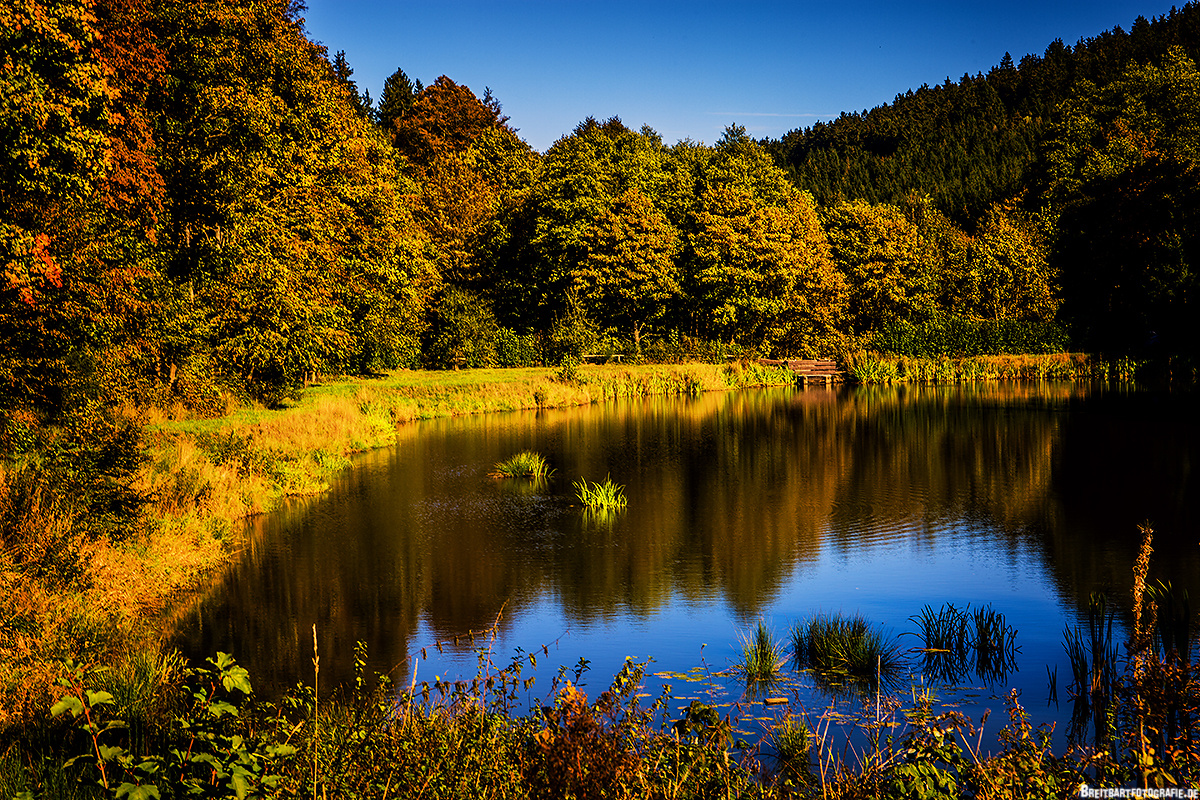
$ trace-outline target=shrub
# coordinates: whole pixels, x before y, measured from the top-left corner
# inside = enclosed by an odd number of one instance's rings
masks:
[[[502,327],[497,332],[495,338],[496,361],[498,366],[510,368],[515,367],[533,367],[542,365],[543,361],[541,338],[535,334],[519,335],[510,329]]]

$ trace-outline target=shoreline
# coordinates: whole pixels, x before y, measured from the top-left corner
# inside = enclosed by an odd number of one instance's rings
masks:
[[[163,624],[189,606],[210,580],[242,550],[245,520],[274,510],[288,497],[321,494],[355,455],[394,445],[405,423],[427,419],[526,409],[577,407],[619,398],[698,394],[755,387],[796,385],[795,376],[784,368],[744,362],[722,364],[580,365],[569,368],[476,369],[459,371],[398,371],[377,377],[334,380],[308,386],[298,400],[273,408],[228,404],[224,416],[196,419],[183,408],[126,408],[121,412],[142,425],[145,460],[134,487],[150,500],[137,528],[121,543],[103,539],[80,544],[84,574],[71,583],[25,582],[27,576],[0,563],[0,589],[20,587],[2,611],[31,618],[27,631],[10,632],[0,642],[0,730],[39,714],[66,658],[124,669],[123,665],[164,647]],[[869,355],[847,358],[847,376],[861,383],[922,380],[958,382],[1018,378],[1082,378],[1096,376],[1097,359],[1075,355],[984,357],[999,366],[989,370],[961,368],[981,359],[941,360],[958,368],[916,370],[917,359],[892,359],[900,368],[877,373],[875,382],[854,371]]]

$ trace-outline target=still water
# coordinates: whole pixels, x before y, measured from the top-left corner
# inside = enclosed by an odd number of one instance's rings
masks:
[[[985,708],[1000,712],[1008,689],[1018,688],[1035,722],[1055,722],[1064,734],[1070,669],[1062,647],[1063,627],[1084,620],[1090,592],[1105,592],[1127,621],[1138,523],[1150,519],[1157,533],[1150,578],[1169,580],[1200,598],[1199,490],[1191,469],[1200,451],[1195,397],[1082,384],[992,383],[971,386],[766,390],[612,403],[584,408],[486,415],[408,424],[395,448],[364,456],[322,496],[299,501],[254,522],[243,556],[179,624],[179,647],[194,658],[231,650],[268,693],[311,679],[312,625],[319,629],[322,685],[351,679],[354,642],[366,642],[372,671],[391,672],[397,681],[472,678],[478,658],[461,635],[499,625],[492,658],[502,667],[518,649],[541,654],[529,700],[541,700],[558,666],[588,659],[587,691],[602,691],[627,657],[651,661],[649,672],[724,671],[738,659],[739,636],[762,620],[782,637],[793,623],[822,611],[859,612],[911,648],[919,647],[910,618],[927,604],[992,605],[1017,632],[1017,669],[991,682],[968,676],[963,686],[938,690],[976,720]],[[626,487],[628,509],[606,520],[589,519],[575,503],[572,481],[610,477]],[[526,448],[542,453],[557,471],[544,486],[489,478],[493,464]],[[813,685],[793,692],[794,702],[814,714],[831,700]],[[684,698],[698,688],[650,676],[651,695],[666,681]],[[716,676],[731,702],[740,698],[736,679]],[[1050,702],[1047,668],[1057,670],[1059,703]],[[915,659],[904,685],[925,681]]]

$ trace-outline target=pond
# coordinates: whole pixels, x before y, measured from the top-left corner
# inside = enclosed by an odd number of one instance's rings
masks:
[[[465,634],[496,627],[491,658],[502,667],[519,651],[538,655],[529,702],[541,701],[557,669],[587,659],[586,691],[604,690],[627,656],[649,663],[648,693],[672,683],[681,706],[702,689],[667,673],[706,672],[726,703],[741,699],[738,679],[720,674],[739,660],[740,638],[761,620],[783,640],[793,624],[820,612],[859,613],[894,637],[909,660],[899,686],[926,685],[913,616],[928,606],[993,607],[1016,632],[1016,662],[997,676],[963,675],[936,694],[977,720],[984,709],[1003,712],[1003,696],[1016,687],[1035,722],[1055,722],[1058,744],[1065,742],[1070,666],[1062,645],[1064,626],[1085,622],[1091,593],[1102,591],[1118,610],[1117,628],[1128,626],[1132,567],[1141,540],[1137,525],[1149,519],[1156,530],[1151,575],[1200,596],[1199,492],[1191,468],[1200,450],[1194,396],[1069,383],[990,383],[974,385],[817,388],[734,392],[430,421],[407,425],[394,448],[362,457],[322,496],[297,501],[253,523],[243,555],[179,623],[178,646],[194,659],[229,650],[248,666],[262,691],[276,692],[312,677],[312,625],[319,630],[322,687],[351,680],[355,642],[366,642],[370,671],[390,672],[399,683],[472,678],[479,658]],[[606,520],[588,516],[577,505],[571,482],[606,478],[624,486],[629,506]],[[543,454],[557,471],[545,485],[488,477],[495,463],[527,448]],[[794,705],[812,714],[847,700],[802,679],[788,689]],[[1057,672],[1058,703],[1050,695],[1050,675]]]

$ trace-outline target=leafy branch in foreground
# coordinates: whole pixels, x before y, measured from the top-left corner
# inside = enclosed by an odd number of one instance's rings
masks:
[[[87,688],[99,670],[68,662],[68,675],[58,681],[66,691],[50,712],[57,717],[68,711],[91,740],[90,751],[64,761],[64,769],[80,768],[79,780],[94,782],[119,799],[142,800],[179,796],[200,797],[260,797],[272,793],[281,782],[280,767],[297,749],[269,728],[257,736],[251,721],[243,717],[240,710],[252,696],[249,673],[228,653],[219,653],[207,666],[185,670],[183,690],[190,696],[192,703],[174,722],[174,737],[158,754],[138,755],[118,733],[127,729],[126,721],[110,718],[113,694]]]

